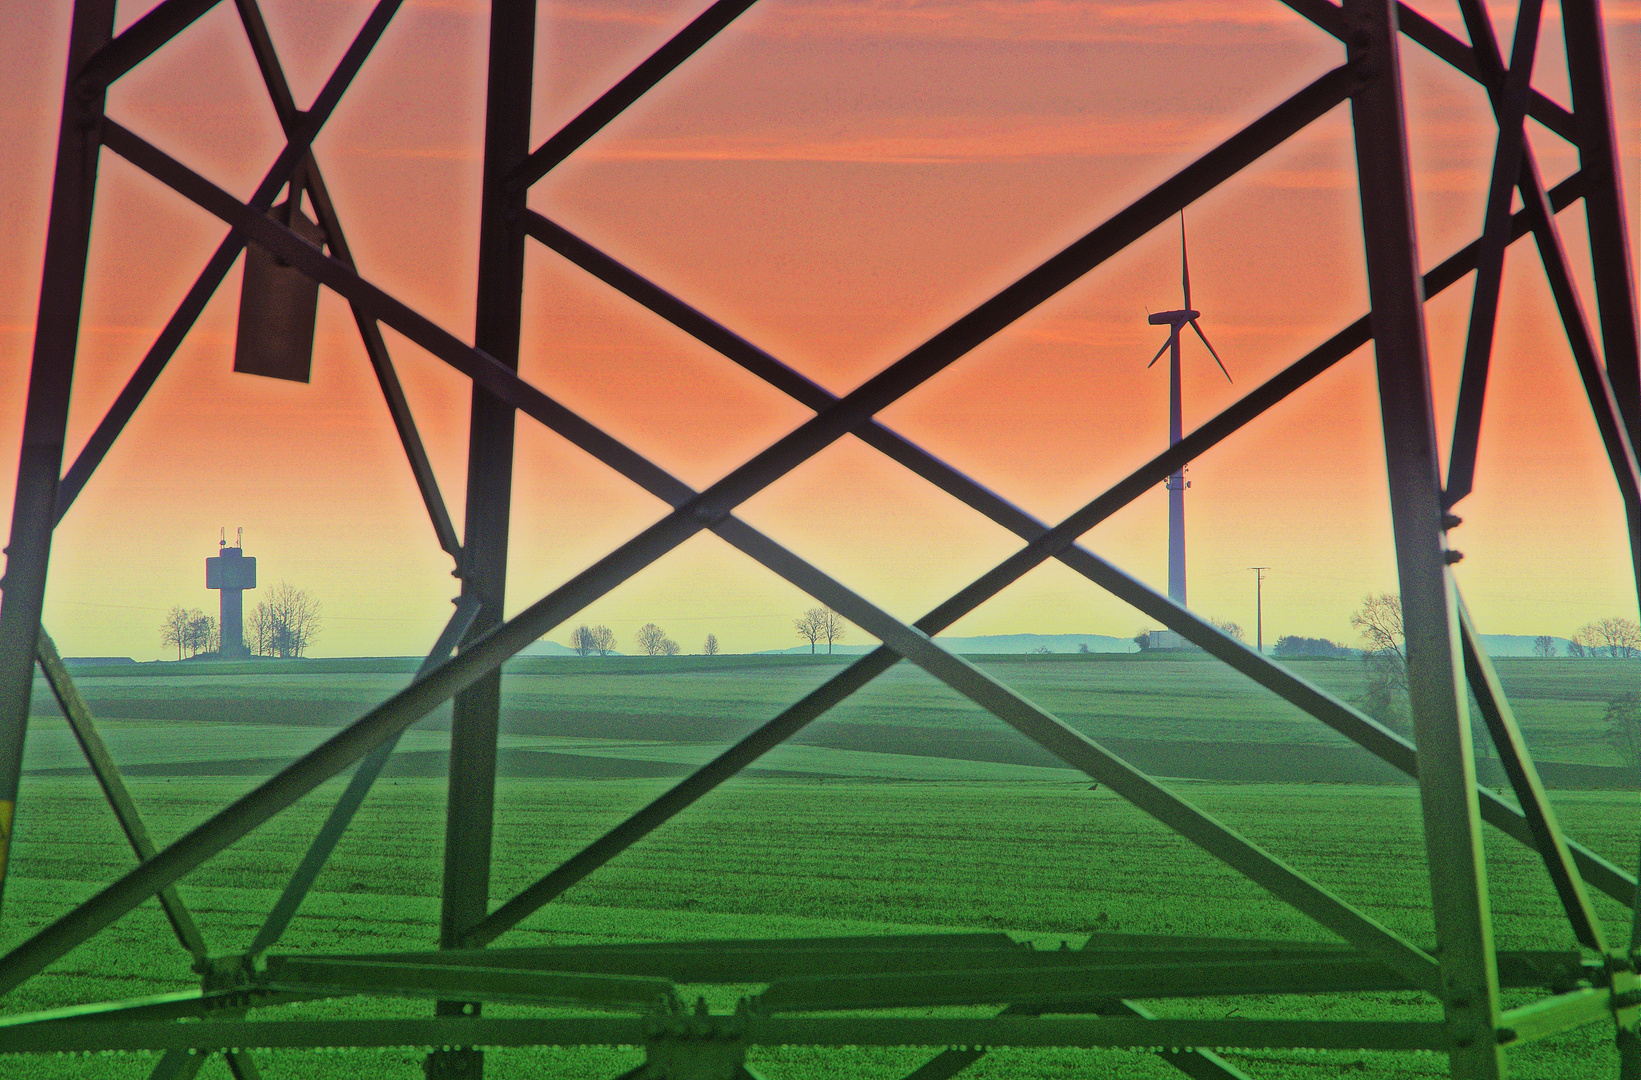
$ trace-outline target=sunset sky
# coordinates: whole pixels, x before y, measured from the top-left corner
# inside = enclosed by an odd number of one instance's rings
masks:
[[[1343,47],[1274,0],[765,0],[534,189],[532,206],[837,393],[845,393],[1335,64]],[[237,265],[57,534],[44,620],[64,654],[161,658],[160,619],[173,604],[217,610],[201,563],[241,526],[265,589],[285,580],[320,598],[326,619],[313,655],[416,654],[430,647],[456,593],[344,302],[322,293],[312,384],[299,386],[231,372],[240,275]],[[1180,306],[1178,224],[1170,222],[886,411],[884,422],[1032,513],[1055,522],[1167,445],[1168,377],[1147,312]],[[1485,633],[1568,635],[1593,618],[1637,615],[1619,500],[1530,241],[1511,249],[1475,493],[1461,505],[1459,584]],[[1191,467],[1186,515],[1192,608],[1254,628],[1254,565],[1266,565],[1265,633],[1353,639],[1347,618],[1365,594],[1396,587],[1370,349],[1363,350]],[[469,341],[472,337],[487,3],[408,0],[315,147],[362,275]],[[1193,340],[1185,346],[1185,427],[1195,427],[1367,310],[1348,111],[1344,105],[1187,211],[1194,299],[1234,385]],[[525,299],[524,377],[693,486],[705,486],[803,421],[810,412],[532,242]],[[742,516],[901,618],[914,619],[1017,548],[1020,541],[849,438],[745,504]],[[105,151],[69,435],[70,461],[226,231],[216,220]],[[0,4],[0,212],[0,514],[9,514],[45,232],[70,5]],[[109,115],[244,198],[284,144],[232,5],[225,2],[113,88]],[[515,612],[664,514],[665,506],[528,419],[520,419],[508,609]],[[691,653],[710,631],[730,653],[797,645],[791,621],[813,601],[708,534],[699,536],[583,613],[630,644],[640,623],[657,621]],[[1410,43],[1403,44],[1423,263],[1433,266],[1480,232],[1496,130],[1481,89]],[[705,0],[573,0],[541,6],[533,142],[548,135],[698,13]],[[1054,564],[1029,575],[950,632],[1131,634],[1155,623]],[[386,335],[458,527],[463,503],[467,380],[391,331]],[[309,103],[371,6],[359,0],[267,0],[267,17],[300,105]],[[1606,15],[1633,253],[1641,175],[1641,0],[1608,0]],[[1167,509],[1161,487],[1084,537],[1090,549],[1165,590]],[[1450,427],[1472,284],[1469,277],[1427,306],[1440,430]],[[1566,104],[1558,5],[1549,3],[1535,87]],[[1528,132],[1548,183],[1575,167],[1569,146],[1531,121]],[[1587,268],[1581,207],[1560,217],[1571,254]],[[1452,0],[1413,4],[1463,39]],[[1515,6],[1494,3],[1500,39],[1509,42]],[[121,4],[122,28],[152,4]]]

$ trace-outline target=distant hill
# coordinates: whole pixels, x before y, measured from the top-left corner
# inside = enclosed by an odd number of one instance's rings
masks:
[[[1534,655],[1533,647],[1536,637],[1531,635],[1482,634],[1482,640],[1490,657],[1529,657]],[[1562,657],[1568,655],[1567,650],[1569,639],[1561,637],[1552,637],[1555,647],[1555,656]]]
[[[526,647],[519,655],[554,656],[574,656],[578,655],[574,649],[550,640],[541,639]]]

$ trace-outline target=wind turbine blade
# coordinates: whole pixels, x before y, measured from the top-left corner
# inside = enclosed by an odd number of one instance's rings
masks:
[[[1214,358],[1229,382],[1233,381],[1218,355],[1195,319],[1189,322],[1193,329]]]
[[[1147,365],[1147,370],[1156,363],[1174,340],[1174,334],[1177,330],[1172,330],[1168,338],[1164,342],[1152,359]]]
[[[1186,311],[1192,310],[1191,303],[1191,294],[1187,253],[1184,213],[1182,209],[1180,216],[1181,236],[1182,277],[1183,306]]]

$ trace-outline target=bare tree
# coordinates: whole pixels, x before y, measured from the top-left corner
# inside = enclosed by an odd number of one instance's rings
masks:
[[[720,648],[718,640],[714,634],[709,633],[704,642],[702,651],[704,655],[711,656],[715,656],[719,654]]]
[[[192,613],[179,605],[173,607],[165,616],[161,626],[162,646],[176,646],[178,651],[178,660],[182,660],[182,653],[188,642]]]
[[[826,616],[826,608],[814,607],[805,612],[802,616],[795,620],[794,625],[798,635],[810,643],[812,655],[816,650],[816,644],[819,639],[824,636],[824,627]]]
[[[598,650],[597,639],[594,631],[587,624],[582,624],[572,631],[568,645],[577,652],[579,656],[585,657]]]
[[[828,654],[832,655],[834,642],[840,641],[845,637],[847,630],[847,625],[841,616],[830,608],[823,608],[819,636],[828,642]]]
[[[593,643],[594,650],[602,657],[607,656],[614,652],[618,641],[610,628],[601,624],[592,627]]]
[[[1585,624],[1578,634],[1588,646],[1595,650],[1606,649],[1609,658],[1633,658],[1641,649],[1641,626],[1631,620],[1619,617],[1611,617]]]
[[[1533,648],[1534,655],[1541,658],[1553,658],[1556,653],[1554,639],[1548,635],[1540,635],[1535,638]]]
[[[647,656],[663,655],[668,640],[667,635],[657,624],[647,623],[638,631],[637,638],[639,646]]]
[[[259,640],[259,647],[266,655],[290,658],[302,656],[319,632],[322,608],[315,598],[284,581],[269,592],[268,599],[259,603],[253,619],[266,620],[266,640]]]
[[[209,653],[218,651],[220,639],[216,618],[195,609],[188,613],[189,617],[185,635],[191,656],[197,656],[202,652]]]
[[[1350,623],[1360,634],[1365,644],[1362,656],[1367,675],[1364,691],[1355,701],[1364,711],[1393,730],[1405,733],[1411,730],[1401,602],[1398,595],[1384,593],[1365,597],[1362,608],[1350,616]]]
[[[246,616],[243,639],[249,646],[254,655],[271,655],[272,621],[268,606],[265,602],[259,602],[253,611]]]
[[[1222,633],[1238,641],[1245,642],[1246,638],[1245,633],[1238,623],[1228,620],[1210,618],[1209,622]]]
[[[677,656],[681,651],[681,647],[677,642],[669,637],[662,641],[659,651],[661,655],[670,656]]]
[[[1586,655],[1586,644],[1583,638],[1582,630],[1574,633],[1569,640],[1568,647],[1568,652],[1569,656],[1577,658],[1584,658]]]

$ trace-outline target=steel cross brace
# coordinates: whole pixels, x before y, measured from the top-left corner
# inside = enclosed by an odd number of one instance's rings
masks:
[[[245,242],[244,236],[232,232],[223,241],[63,477],[56,496],[55,521],[60,522],[125,427],[228,272]],[[440,545],[460,565],[460,546],[378,325],[354,305],[354,318]],[[242,23],[277,116],[288,138],[298,138],[297,124],[305,115],[297,108],[255,0],[236,0]],[[334,257],[351,268],[355,265],[311,147],[306,147],[290,174],[269,173],[271,184],[248,204],[265,212],[284,181],[300,174]]]
[[[97,730],[91,713],[78,691],[50,636],[41,628],[36,660],[113,812],[140,863],[155,853],[155,846],[113,758]],[[158,900],[180,943],[193,957],[193,970],[207,980],[214,962],[203,937],[186,906],[172,887],[158,893]],[[208,1055],[192,1055],[175,1049],[164,1054],[152,1073],[150,1080],[188,1080],[202,1067]],[[240,1080],[253,1080],[258,1075],[253,1061],[245,1051],[234,1050],[226,1052],[229,1067]]]
[[[532,234],[577,265],[816,411],[836,399],[828,392],[675,297],[611,259],[542,216],[531,211],[526,224]],[[962,501],[1028,540],[1036,540],[1046,528],[876,422],[856,431],[857,436]],[[1334,341],[1307,356],[1200,430],[1223,432],[1209,442],[1194,436],[1177,457],[1195,456],[1278,400],[1278,385],[1283,396],[1369,338],[1365,317]],[[1427,297],[1440,293],[1474,265],[1480,240],[1433,269],[1424,281]],[[1108,515],[1152,483],[1149,466],[1101,496]],[[931,635],[996,591],[990,589],[938,624],[921,619],[917,625]],[[1509,241],[1524,235],[1528,217],[1525,211],[1509,219]],[[1575,177],[1558,188],[1557,207],[1569,203]],[[1181,629],[1169,615],[1138,605],[1173,629]],[[1102,518],[1083,513],[1080,524],[1086,529]],[[725,754],[744,765],[749,759],[736,748]],[[1130,494],[1120,502],[1106,501],[1122,490]],[[1233,427],[1222,422],[1233,413],[1240,419]],[[503,920],[487,920],[487,935]],[[1352,737],[1373,749],[1372,743],[1353,733]],[[725,774],[715,761],[711,767],[716,775]],[[797,729],[783,725],[787,738]],[[1275,671],[1280,669],[1261,658],[1261,662]]]
[[[724,537],[885,639],[903,638],[895,644],[967,695],[1003,715],[1012,723],[1033,733],[1033,737],[1079,759],[1083,768],[1096,767],[1107,781],[1122,786],[1151,813],[1162,815],[1178,828],[1184,827],[1219,856],[1232,861],[1290,900],[1300,899],[1331,926],[1370,951],[1382,952],[1387,960],[1417,982],[1424,983],[1430,962],[1423,953],[1387,932],[1342,902],[1143,777],[1115,758],[993,682],[971,666],[928,644],[926,639],[904,627],[727,515],[711,526]],[[821,415],[714,487],[744,497],[793,466],[782,460],[801,447],[805,456],[842,433],[833,417],[858,410],[863,418],[921,381],[895,370],[908,368],[911,361],[934,350],[924,347],[850,397],[881,400],[869,410],[848,400]],[[106,137],[110,146],[218,213],[226,209],[225,197],[112,122]],[[673,534],[661,542],[669,549],[677,540],[676,524],[683,511],[702,505],[703,496],[695,496],[669,477],[665,495],[681,509],[648,535]],[[230,221],[248,228],[265,227],[271,235],[285,240],[289,233],[263,218],[254,221],[236,202]],[[303,244],[280,252],[302,266],[302,256],[325,264],[324,257]],[[1063,271],[1051,263],[1034,275],[1063,286]],[[484,644],[505,636],[519,619],[479,641],[466,657],[475,656]],[[693,513],[686,536],[706,522]],[[938,368],[951,361],[937,356],[923,362]],[[461,657],[449,666],[461,666]],[[554,598],[538,602],[538,608]]]
[[[526,638],[525,641],[526,639],[526,641],[530,639]],[[533,638],[533,635],[532,636]]]

